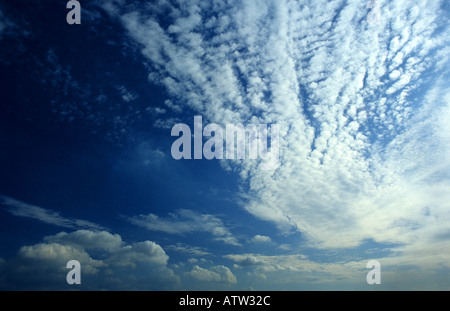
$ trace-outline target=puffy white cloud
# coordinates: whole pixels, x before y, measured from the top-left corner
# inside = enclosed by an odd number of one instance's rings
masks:
[[[150,241],[145,241],[143,242],[133,243],[132,245],[128,245],[122,248],[112,256],[109,260],[110,264],[114,265],[135,267],[137,263],[145,263],[161,265],[166,265],[169,258],[166,254],[162,247],[154,242]]]
[[[103,231],[81,230],[69,233],[62,232],[55,235],[44,237],[43,242],[27,246],[22,246],[19,250],[16,257],[7,260],[1,265],[8,268],[2,270],[3,288],[10,289],[18,288],[23,289],[70,289],[66,282],[66,275],[68,271],[66,265],[69,260],[76,260],[80,262],[81,268],[81,282],[80,289],[88,290],[113,289],[129,290],[173,289],[179,286],[179,278],[167,267],[168,257],[162,247],[151,241],[138,242],[129,244],[122,241],[119,235]]]
[[[93,274],[97,273],[99,267],[105,266],[105,263],[101,260],[96,260],[90,257],[90,256],[86,251],[81,248],[57,243],[39,243],[29,246],[23,246],[19,249],[18,258],[23,259],[27,262],[31,261],[36,264],[18,266],[18,269],[22,272],[27,271],[31,273],[36,270],[48,270],[65,271],[66,263],[70,260],[75,259],[82,263],[83,269],[83,273],[89,274]]]
[[[105,250],[110,252],[118,250],[124,244],[119,234],[112,234],[108,232],[104,231],[97,232],[89,230],[78,230],[71,233],[61,232],[55,235],[51,236],[44,237],[44,241],[48,243],[61,243],[67,245],[74,245],[88,250],[93,249]]]
[[[230,270],[230,269],[222,265],[212,267],[208,269],[195,265],[190,272],[186,272],[186,275],[198,280],[208,282],[220,282],[233,283],[237,283],[237,280],[234,274]]]

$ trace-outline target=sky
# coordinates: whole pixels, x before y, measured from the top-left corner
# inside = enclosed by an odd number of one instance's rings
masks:
[[[142,1],[116,0],[81,1],[81,24],[67,24],[67,1],[0,0],[0,290],[450,290],[450,2],[443,0],[392,1],[384,0],[248,0],[244,1],[168,0]],[[262,159],[174,159],[170,148],[177,138],[171,135],[172,126],[182,123],[194,130],[194,116],[202,116],[203,126],[214,123],[223,128],[228,124],[262,124],[279,126],[279,165],[269,170],[261,169]],[[68,260],[79,260],[81,267],[81,285],[66,283]],[[367,284],[369,260],[380,262],[381,284]]]

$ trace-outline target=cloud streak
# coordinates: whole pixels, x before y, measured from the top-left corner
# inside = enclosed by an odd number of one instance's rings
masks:
[[[211,234],[215,240],[223,242],[227,244],[238,246],[242,245],[238,241],[224,224],[222,220],[216,216],[209,214],[201,214],[193,210],[181,209],[175,213],[171,213],[169,217],[163,218],[151,213],[146,215],[140,215],[126,218],[129,222],[135,225],[140,226],[152,231],[159,231],[171,234],[186,234],[194,232],[206,232]]]
[[[0,195],[0,200],[1,204],[5,206],[6,211],[15,216],[23,217],[37,220],[41,222],[59,227],[65,228],[76,229],[82,229],[105,230],[106,228],[102,226],[86,220],[64,217],[59,212],[37,206],[26,203],[9,197]]]

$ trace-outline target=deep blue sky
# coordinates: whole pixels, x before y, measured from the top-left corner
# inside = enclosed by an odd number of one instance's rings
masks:
[[[375,1],[381,10],[377,24],[366,21],[370,10],[365,3],[351,4],[340,1],[250,1],[246,2],[184,1],[105,1],[81,1],[81,25],[66,24],[66,1],[0,1],[0,289],[71,289],[65,282],[67,260],[80,260],[84,279],[80,289],[261,289],[449,289],[448,187],[450,182],[449,141],[449,100],[448,5],[444,1],[426,5],[405,2]],[[281,128],[280,167],[268,173],[259,169],[256,161],[174,160],[170,154],[172,125],[181,122],[193,127],[194,115],[202,115],[204,123],[278,123]],[[383,284],[370,287],[366,282],[367,260],[379,259],[383,270]]]

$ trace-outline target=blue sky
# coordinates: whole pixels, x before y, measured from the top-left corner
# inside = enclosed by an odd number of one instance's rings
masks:
[[[82,285],[75,285],[84,290],[306,290],[436,290],[450,290],[450,204],[450,173],[449,4],[445,1],[194,1],[190,0],[137,2],[121,0],[81,1],[81,25],[66,24],[66,1],[20,1],[0,1],[0,79],[1,83],[0,140],[0,289],[68,290],[66,262],[73,259],[81,261]],[[280,165],[273,171],[260,170],[260,160],[173,160],[171,128],[178,122],[192,126],[196,115],[202,116],[204,124],[278,124],[280,128]],[[368,260],[380,261],[382,284],[369,286],[366,282]]]

